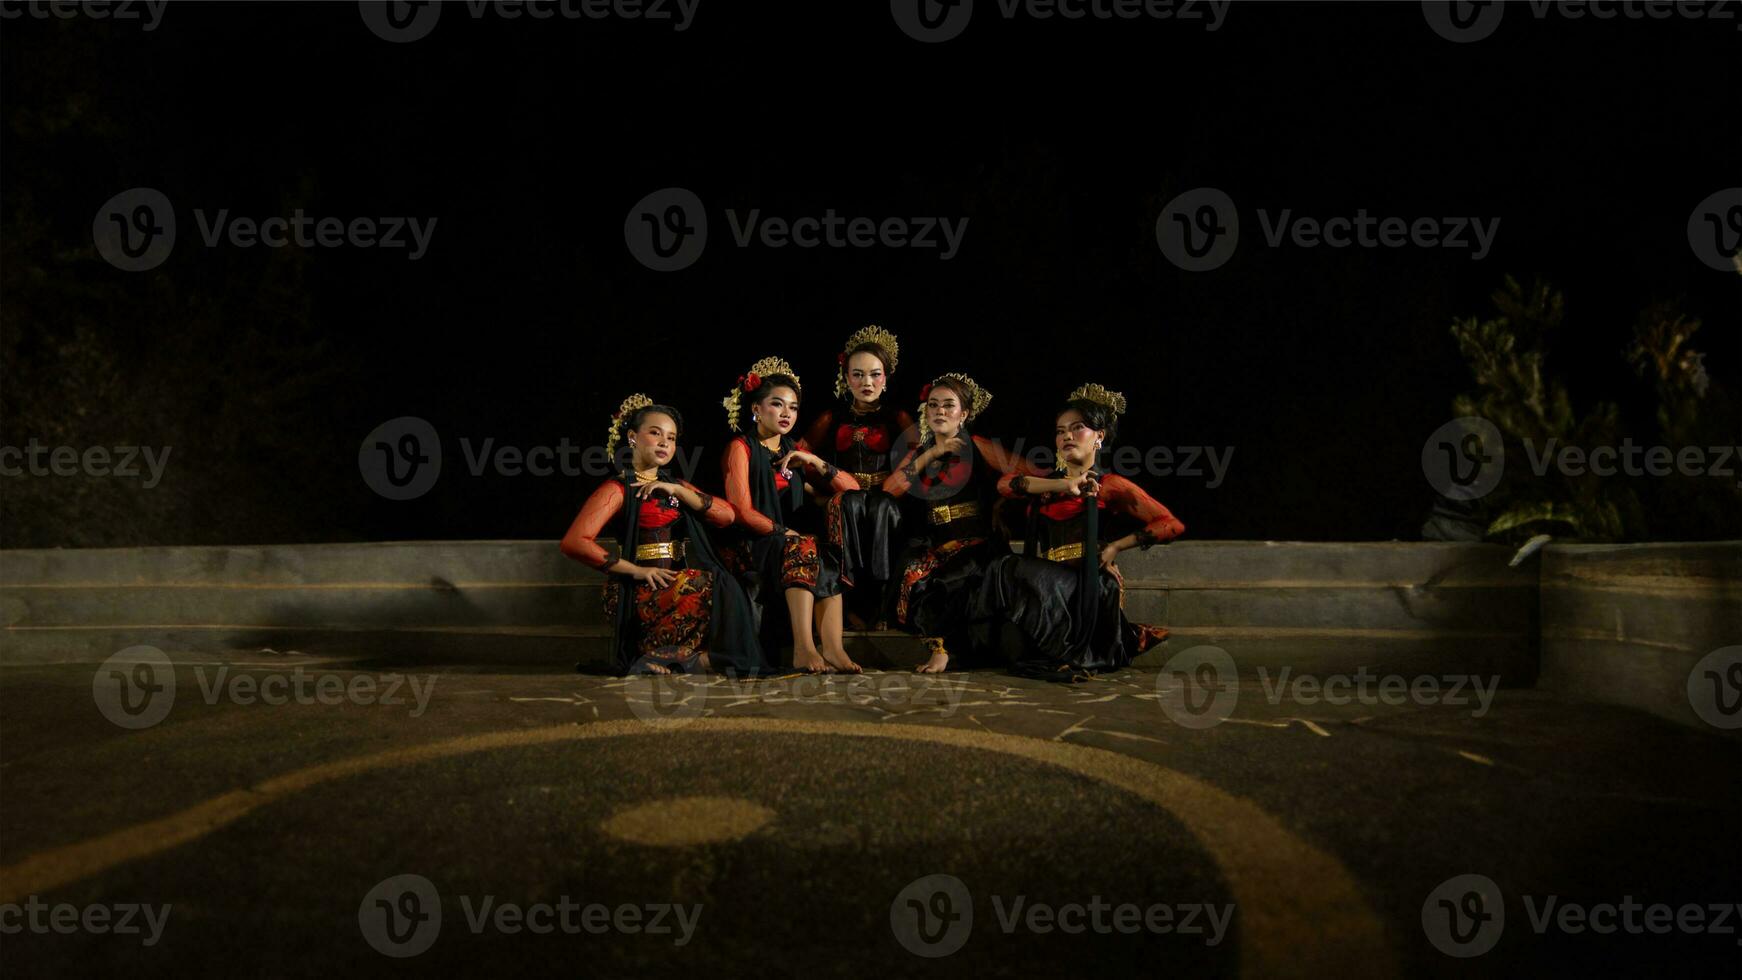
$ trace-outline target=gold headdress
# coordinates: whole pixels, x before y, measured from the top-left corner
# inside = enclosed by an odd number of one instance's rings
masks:
[[[607,456],[613,458],[616,446],[628,421],[637,410],[648,407],[654,404],[650,397],[642,393],[635,393],[624,399],[616,413],[612,416],[605,446]]]
[[[950,387],[963,389],[967,391],[968,410],[970,418],[978,418],[985,410],[992,399],[991,393],[980,386],[967,375],[957,372],[951,372],[941,375],[922,389],[918,423],[921,433],[921,442],[931,439],[931,434],[926,407],[926,403],[934,387],[941,383],[950,382]]]
[[[754,363],[746,374],[740,376],[732,391],[721,402],[727,412],[727,421],[731,430],[738,431],[741,411],[741,396],[746,393],[754,392],[762,386],[764,378],[774,375],[784,375],[791,378],[800,395],[802,395],[802,387],[797,374],[784,359],[772,356],[761,359]]]
[[[1116,417],[1125,414],[1127,406],[1124,396],[1118,392],[1111,391],[1098,384],[1089,383],[1078,387],[1068,395],[1067,401],[1085,400],[1103,407]]]
[[[868,344],[874,344],[884,352],[883,360],[886,374],[894,374],[899,354],[899,346],[895,336],[877,325],[868,325],[852,334],[847,340],[842,352],[838,357],[838,367],[835,385],[835,393],[838,398],[847,394],[846,376],[847,362],[855,348]]]

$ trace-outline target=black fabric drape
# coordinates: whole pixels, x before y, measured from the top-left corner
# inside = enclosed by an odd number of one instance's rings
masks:
[[[699,517],[681,503],[672,542],[685,541],[685,565],[709,572],[712,580],[708,655],[714,670],[737,675],[756,675],[774,672],[757,637],[757,620],[749,599],[735,577],[723,566]],[[634,609],[635,580],[625,575],[611,575],[619,594],[614,625],[613,665],[619,674],[627,673],[639,656],[636,640],[637,622]],[[625,489],[620,546],[626,559],[632,560],[638,536],[640,503],[635,494],[635,474],[626,470],[617,477]],[[666,468],[657,471],[661,482],[679,482]]]

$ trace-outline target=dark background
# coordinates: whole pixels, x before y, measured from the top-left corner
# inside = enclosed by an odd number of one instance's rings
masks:
[[[396,46],[370,33],[354,4],[171,4],[155,32],[111,21],[16,19],[0,23],[0,198],[5,234],[0,259],[0,444],[173,446],[166,478],[0,477],[7,546],[560,537],[594,478],[470,476],[458,439],[513,445],[597,444],[620,397],[642,389],[687,411],[685,442],[707,446],[699,482],[716,486],[722,395],[755,358],[778,352],[804,375],[812,412],[828,398],[835,355],[848,332],[874,321],[899,335],[903,356],[891,390],[906,404],[936,372],[966,369],[997,395],[980,432],[1046,441],[1061,396],[1086,379],[1124,391],[1133,405],[1123,444],[1235,447],[1227,482],[1156,476],[1142,481],[1201,538],[1414,539],[1434,496],[1420,469],[1421,446],[1471,380],[1447,331],[1454,317],[1493,314],[1488,298],[1507,274],[1564,289],[1569,313],[1548,361],[1582,407],[1602,399],[1649,423],[1652,394],[1620,357],[1641,308],[1667,300],[1705,323],[1694,341],[1716,386],[1742,387],[1742,279],[1699,264],[1685,234],[1695,204],[1742,181],[1742,36],[1735,21],[1537,20],[1515,4],[1493,38],[1458,46],[1433,33],[1418,4],[1235,4],[1218,31],[1179,21],[1005,21],[986,0],[960,38],[928,46],[898,31],[887,4],[705,3],[686,32],[639,20],[509,21],[450,4],[428,38]],[[403,250],[203,247],[193,209],[264,219],[300,208],[313,217],[437,217],[429,254],[413,263]],[[1257,209],[1311,216],[1500,217],[1498,240],[1485,261],[1453,249],[1267,248]],[[791,218],[809,215],[970,218],[959,256],[915,249],[734,247],[725,209]],[[90,223],[106,199],[135,185],[161,189],[178,210],[176,251],[155,271],[125,274],[95,255]],[[624,216],[647,193],[670,185],[692,189],[709,208],[710,242],[698,264],[674,274],[646,270],[624,248]],[[1169,199],[1199,185],[1224,189],[1241,207],[1242,245],[1222,269],[1187,274],[1160,255],[1154,223]],[[446,468],[434,490],[408,503],[381,499],[359,477],[358,445],[387,418],[426,418],[442,436]]]

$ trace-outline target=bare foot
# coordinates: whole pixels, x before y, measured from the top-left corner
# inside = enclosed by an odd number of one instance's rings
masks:
[[[660,664],[650,663],[642,666],[647,673],[665,675],[671,673],[670,669]]]
[[[832,653],[825,651],[823,655],[833,673],[858,674],[863,673],[863,668],[851,659],[843,649],[837,653]]]
[[[941,673],[946,669],[949,662],[949,655],[941,639],[929,638],[925,642],[930,652],[930,656],[927,662],[915,669],[919,673]]]
[[[827,672],[828,665],[815,649],[805,651],[794,650],[794,669],[799,672],[810,674]]]
[[[708,653],[703,652],[698,655],[698,664],[701,671],[706,672],[711,670],[711,664]]]

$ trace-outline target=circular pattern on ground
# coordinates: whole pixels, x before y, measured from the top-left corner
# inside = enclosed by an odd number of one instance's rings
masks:
[[[600,829],[608,835],[630,843],[669,847],[691,846],[740,840],[774,820],[776,815],[773,810],[745,799],[716,796],[686,796],[650,802],[619,811],[601,823]]]

